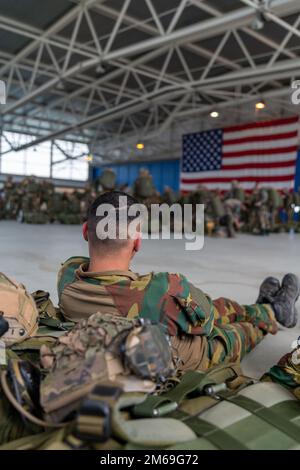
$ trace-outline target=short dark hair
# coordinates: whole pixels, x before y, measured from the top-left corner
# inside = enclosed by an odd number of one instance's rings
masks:
[[[120,208],[120,197],[126,197],[126,206],[122,206],[122,208],[126,209],[127,219],[127,226],[131,222],[137,218],[137,216],[128,216],[128,209],[134,205],[139,204],[137,200],[132,196],[124,192],[114,190],[116,191],[110,191],[103,193],[96,198],[89,207],[87,216],[88,232],[89,240],[94,246],[97,245],[103,249],[104,247],[107,249],[115,249],[120,248],[126,245],[129,239],[116,239],[106,238],[102,239],[97,236],[97,231],[96,231],[98,223],[105,217],[97,215],[97,211],[100,205],[108,204],[117,210]],[[118,231],[118,224],[117,229]]]

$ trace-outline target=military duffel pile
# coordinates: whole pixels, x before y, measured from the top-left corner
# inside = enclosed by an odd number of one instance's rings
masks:
[[[39,291],[31,297],[23,287],[1,274],[0,279],[1,338],[0,343],[1,383],[0,398],[0,449],[177,449],[181,450],[224,449],[300,449],[300,405],[295,395],[277,383],[255,381],[242,375],[239,365],[229,364],[213,368],[206,372],[187,372],[181,376],[180,364],[176,363],[169,341],[158,325],[107,314],[96,313],[76,324],[64,323],[45,292]]]

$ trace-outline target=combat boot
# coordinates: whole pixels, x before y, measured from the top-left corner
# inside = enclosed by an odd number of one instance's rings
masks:
[[[275,296],[278,292],[280,289],[280,283],[278,279],[274,277],[267,277],[260,286],[259,295],[257,299],[256,303],[261,304],[268,303],[272,303],[274,300]]]
[[[300,285],[299,278],[294,274],[289,273],[284,276],[281,287],[277,294],[276,294],[272,303],[271,303],[274,311],[276,319],[279,323],[288,328],[293,328],[297,323],[298,313],[295,304],[299,297],[300,291]]]

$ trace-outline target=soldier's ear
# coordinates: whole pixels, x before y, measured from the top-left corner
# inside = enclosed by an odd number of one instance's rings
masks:
[[[84,222],[82,227],[82,231],[83,237],[87,242],[88,240],[88,226],[87,222]]]
[[[134,253],[140,252],[139,251],[141,247],[141,235],[140,233],[138,234],[137,235],[134,240],[134,245],[133,250],[134,248]]]

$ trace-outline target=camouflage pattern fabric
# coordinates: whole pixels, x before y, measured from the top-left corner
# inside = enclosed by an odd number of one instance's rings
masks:
[[[252,212],[250,216],[251,221],[250,222],[250,229],[255,233],[258,231],[264,233],[265,231],[270,229],[270,225],[268,204],[269,194],[267,189],[261,188],[256,188],[252,195]]]
[[[273,366],[261,379],[267,381],[272,381],[278,383],[283,386],[292,390],[296,397],[300,400],[300,347],[291,352],[283,356],[280,360],[277,365]]]
[[[209,358],[210,360],[209,367],[226,361],[233,362],[239,361],[257,345],[264,337],[268,333],[275,334],[277,331],[277,325],[271,305],[266,304],[262,305],[258,304],[250,305],[240,305],[236,302],[228,299],[221,298],[213,301],[214,311],[214,328],[210,335],[209,348]]]
[[[241,306],[237,302],[221,298],[214,301],[207,295],[190,283],[185,276],[180,274],[160,273],[156,274],[152,273],[142,276],[129,272],[92,273],[87,271],[89,262],[88,258],[73,257],[66,261],[59,272],[58,283],[59,304],[63,315],[68,319],[74,321],[87,316],[94,311],[106,312],[130,318],[142,317],[161,324],[165,332],[171,336],[189,335],[202,336],[208,341],[208,358],[213,365],[226,360],[239,360],[256,345],[260,342],[267,333],[276,334],[277,326],[271,305],[259,305]]]
[[[139,391],[150,392],[155,389],[154,383],[158,374],[168,376],[173,372],[173,367],[170,353],[166,355],[169,348],[165,337],[159,337],[159,329],[152,331],[150,326],[143,328],[131,320],[115,315],[97,313],[78,323],[69,333],[60,337],[52,347],[41,346],[41,360],[44,370],[48,371],[46,378],[42,383],[40,391],[42,408],[52,420],[59,421],[73,409],[81,398],[91,391],[95,384],[113,382],[126,391]]]
[[[3,190],[4,196],[5,214],[5,218],[11,219],[15,219],[19,210],[21,202],[22,191],[17,184],[13,182],[11,177],[8,177],[6,182],[5,182]]]

